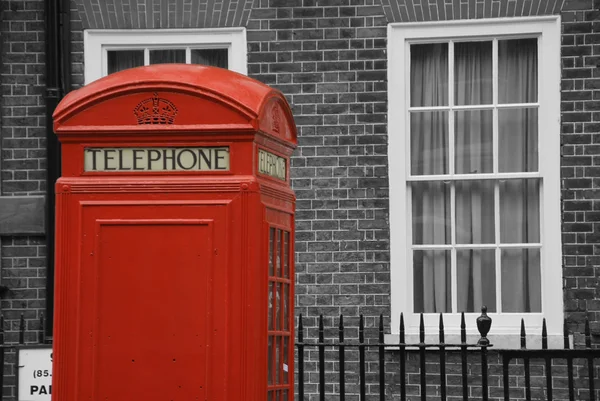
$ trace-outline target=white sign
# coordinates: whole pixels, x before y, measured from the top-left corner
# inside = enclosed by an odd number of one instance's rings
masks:
[[[18,350],[18,401],[47,401],[51,400],[52,369],[52,348],[26,348]]]
[[[192,147],[188,148],[160,147],[152,147],[150,148],[84,148],[84,172],[101,171],[128,172],[137,171],[229,171],[229,147]]]
[[[259,149],[258,154],[258,171],[263,174],[269,175],[284,181],[286,180],[286,159],[266,151]]]

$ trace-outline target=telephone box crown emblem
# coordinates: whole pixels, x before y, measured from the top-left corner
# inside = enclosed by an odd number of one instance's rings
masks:
[[[173,124],[178,111],[173,103],[163,98],[159,98],[157,93],[155,92],[152,97],[141,101],[134,109],[134,114],[137,120],[138,124]]]

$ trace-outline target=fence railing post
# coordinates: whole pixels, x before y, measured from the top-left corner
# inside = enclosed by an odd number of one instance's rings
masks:
[[[0,400],[4,399],[3,398],[4,391],[4,384],[5,362],[5,345],[4,320],[4,316],[0,316]]]
[[[340,401],[345,401],[345,355],[344,336],[344,332],[343,315],[340,315],[339,330],[339,343],[340,341],[339,350],[340,372],[339,371],[340,391]]]
[[[596,397],[595,397],[594,374],[594,358],[590,355],[588,358],[588,369],[589,383],[590,401],[595,401]],[[586,318],[585,325],[585,343],[586,349],[591,349],[591,334],[589,322],[589,318]]]
[[[490,344],[489,340],[487,339],[487,335],[491,327],[492,320],[487,314],[487,306],[482,306],[482,315],[476,319],[477,327],[481,337],[478,341],[478,344],[481,348],[482,389],[482,401],[488,401],[488,376],[487,353],[487,349]]]

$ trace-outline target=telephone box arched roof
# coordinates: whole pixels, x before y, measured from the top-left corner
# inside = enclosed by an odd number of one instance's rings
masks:
[[[151,124],[152,131],[171,130],[182,132],[253,132],[260,131],[275,139],[296,147],[297,139],[296,129],[289,105],[281,92],[244,75],[224,69],[198,65],[176,64],[161,64],[134,68],[111,74],[68,94],[60,103],[54,113],[54,131],[65,141],[68,136],[81,134],[110,135],[135,132],[148,133]],[[161,121],[149,121],[149,115],[156,117],[156,113],[144,112],[153,108],[161,111]]]

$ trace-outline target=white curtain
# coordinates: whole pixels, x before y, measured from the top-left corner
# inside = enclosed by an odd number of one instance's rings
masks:
[[[538,181],[512,180],[499,183],[492,180],[412,182],[413,243],[417,245],[451,244],[451,185],[455,191],[455,239],[457,244],[495,244],[494,184],[500,187],[500,210],[501,242],[539,242]],[[457,174],[493,173],[493,112],[490,106],[480,110],[454,111],[455,159],[449,161],[448,111],[411,112],[411,174],[416,175],[447,174],[451,162]],[[457,311],[477,311],[484,304],[491,311],[497,311],[495,269],[502,268],[503,311],[532,311],[539,307],[539,251],[519,249],[501,252],[502,266],[495,266],[495,250],[491,249],[457,249]],[[499,111],[499,172],[537,171],[537,114],[534,108],[517,108]],[[490,105],[493,101],[491,41],[454,44],[454,105]],[[537,101],[537,50],[535,40],[499,41],[499,103],[521,103]],[[411,45],[411,107],[448,106],[448,44]],[[413,255],[414,265],[414,303],[416,312],[451,312],[451,267],[450,252],[442,250],[416,250]]]

